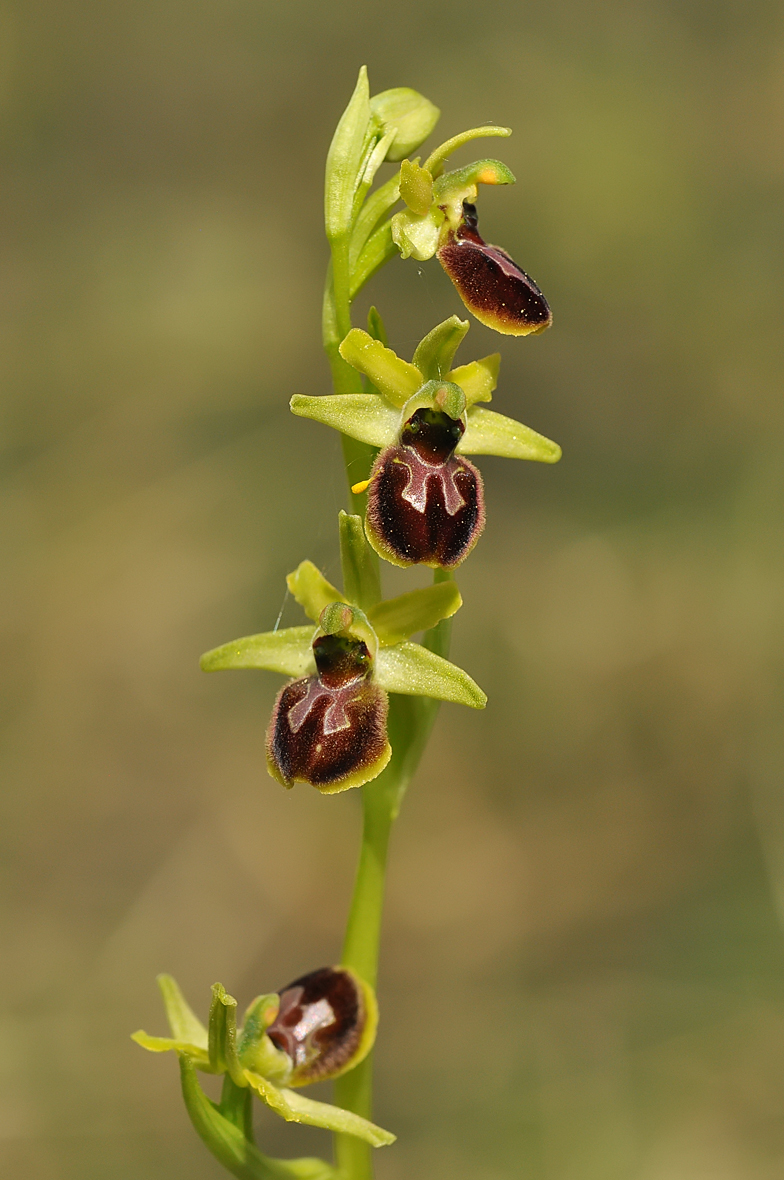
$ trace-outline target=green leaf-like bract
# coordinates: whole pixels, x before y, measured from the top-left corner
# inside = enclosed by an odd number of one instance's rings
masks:
[[[347,514],[342,509],[339,513],[339,523],[341,563],[345,593],[348,600],[356,604],[365,611],[376,606],[381,598],[380,576],[377,557],[366,542],[362,518],[354,514]]]
[[[351,226],[354,209],[354,199],[360,179],[359,173],[363,158],[370,118],[369,88],[366,68],[362,66],[354,92],[338,124],[327,156],[325,196],[325,223],[327,238],[333,241],[347,233]]]

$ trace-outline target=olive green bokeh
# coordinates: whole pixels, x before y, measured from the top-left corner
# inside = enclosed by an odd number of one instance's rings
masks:
[[[3,520],[4,741],[0,1171],[19,1180],[190,1180],[223,1175],[193,1134],[180,1103],[174,1061],[151,1062],[126,1035],[160,1020],[154,974],[170,970],[190,995],[229,978],[241,1005],[338,953],[359,828],[357,800],[279,791],[264,772],[263,738],[275,677],[202,677],[197,655],[225,638],[300,621],[281,580],[306,554],[340,582],[335,513],[346,502],[338,436],[289,415],[289,396],[330,391],[320,343],[323,155],[363,61],[374,89],[411,85],[443,110],[434,144],[485,119],[515,128],[502,153],[518,184],[480,192],[480,228],[537,279],[554,309],[555,328],[537,340],[503,340],[473,324],[471,356],[504,352],[494,407],[559,439],[565,459],[555,468],[480,459],[488,493],[488,530],[459,578],[464,598],[452,654],[489,692],[486,713],[445,708],[396,832],[380,986],[377,1119],[400,1136],[377,1165],[380,1180],[674,1180],[774,1180],[784,1164],[784,954],[777,906],[784,906],[784,813],[781,746],[782,358],[780,6],[773,3],[450,4],[320,4],[30,3],[0,10],[0,115],[3,134],[4,461]],[[358,299],[357,326],[375,302],[395,350],[407,357],[429,326],[463,309],[437,263],[392,262]],[[268,1118],[258,1139],[269,1155],[326,1155],[326,1136]],[[469,1064],[463,1034],[467,1011],[476,1017]],[[391,573],[385,595],[411,588]]]

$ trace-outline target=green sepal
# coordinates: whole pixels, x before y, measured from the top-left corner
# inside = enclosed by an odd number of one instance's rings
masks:
[[[489,402],[492,398],[492,393],[496,388],[501,357],[498,352],[487,357],[472,362],[453,370],[448,374],[449,380],[460,386],[463,390],[469,407],[478,402]]]
[[[465,144],[477,138],[492,137],[508,137],[513,133],[510,128],[497,125],[490,125],[470,129],[451,138],[437,147],[426,160],[424,166],[434,177],[438,177],[442,172],[445,161],[452,153]]]
[[[139,1030],[131,1034],[131,1039],[139,1045],[149,1051],[158,1053],[170,1051],[185,1053],[194,1061],[196,1067],[206,1072],[221,1072],[213,1070],[207,1053],[198,1046],[188,1042],[171,1038],[148,1035],[144,1030]]]
[[[457,315],[453,315],[430,331],[417,346],[413,358],[413,363],[419,370],[424,380],[442,380],[447,378],[456,351],[469,329],[469,322],[461,320]]]
[[[241,669],[245,668],[264,669],[295,677],[307,675],[315,671],[312,649],[314,626],[301,626],[242,637],[207,652],[201,657],[200,666],[206,672],[228,669]]]
[[[367,148],[367,138],[371,117],[367,71],[364,66],[360,69],[357,83],[351,99],[338,124],[327,157],[325,189],[325,226],[328,239],[334,241],[347,233],[351,226],[354,213],[355,195],[361,179],[361,172]]]
[[[367,330],[369,335],[374,339],[379,341],[386,347],[388,343],[388,337],[382,317],[375,306],[371,306],[368,312],[367,321]]]
[[[264,1156],[233,1122],[226,1118],[201,1089],[192,1063],[185,1054],[180,1054],[182,1092],[188,1114],[197,1133],[215,1158],[238,1180],[340,1180],[339,1173],[329,1164],[316,1158],[304,1158],[292,1160],[279,1160]]]
[[[358,604],[361,608],[369,613],[381,599],[380,575],[378,558],[367,542],[365,536],[362,519],[359,515],[347,514],[342,509],[339,513],[339,527],[341,562],[344,588],[347,599]]]
[[[441,620],[451,617],[462,606],[462,599],[456,584],[450,581],[424,587],[379,603],[368,611],[368,618],[377,636],[381,647],[389,647],[408,639],[412,634],[435,627]]]
[[[468,412],[466,429],[456,449],[460,454],[490,454],[504,457],[554,463],[560,459],[562,454],[560,446],[517,421],[476,405]]]
[[[417,149],[431,134],[440,116],[440,110],[426,98],[411,88],[402,87],[386,90],[372,97],[370,101],[371,112],[382,122],[386,129],[394,129],[396,134],[393,142],[385,157],[388,161],[397,162]]]
[[[361,329],[355,328],[348,332],[339,349],[341,355],[346,362],[366,376],[380,393],[396,406],[401,407],[416,391],[422,384],[422,377],[416,366],[401,359],[390,349]]]
[[[461,704],[480,709],[486,706],[487,696],[466,672],[455,665],[418,644],[411,642],[403,642],[392,647],[380,649],[377,657],[375,678],[378,684],[389,692],[411,695],[420,695]]]
[[[253,1071],[246,1070],[246,1079],[262,1100],[276,1113],[287,1121],[319,1127],[334,1132],[351,1134],[375,1147],[388,1145],[395,1141],[395,1136],[356,1114],[339,1107],[309,1099],[290,1089],[279,1088]]]
[[[206,1053],[208,1049],[208,1031],[186,1001],[176,981],[171,975],[164,973],[157,976],[156,981],[161,993],[167,1018],[174,1039],[193,1043]]]
[[[385,400],[375,394],[329,394],[320,396],[293,395],[290,402],[291,411],[297,416],[308,418],[333,428],[351,437],[376,447],[385,447],[396,441],[400,425],[400,416]]]
[[[433,178],[427,170],[420,167],[418,159],[413,161],[403,160],[401,164],[399,190],[401,198],[411,212],[419,216],[423,216],[427,214],[433,201]]]
[[[208,1051],[208,1031],[190,1007],[173,977],[167,974],[161,974],[156,978],[162,995],[167,1018],[172,1034],[172,1038],[152,1036],[141,1030],[132,1034],[132,1039],[143,1048],[153,1052],[175,1051],[188,1053],[194,1060],[199,1068],[208,1072],[215,1072],[212,1068]]]
[[[215,983],[212,988],[212,999],[210,1011],[208,1036],[209,1040],[209,1059],[213,1072],[219,1073],[228,1072],[236,1086],[247,1086],[247,1081],[237,1053],[236,999],[227,993],[221,983]]]
[[[291,573],[286,577],[287,585],[290,592],[309,618],[317,622],[323,609],[334,602],[346,602],[346,597],[331,584],[311,561],[305,560]]]
[[[237,1050],[242,1067],[249,1069],[276,1082],[286,1082],[291,1074],[292,1068],[291,1060],[286,1053],[276,1047],[266,1034],[266,1030],[274,1020],[279,1010],[279,996],[275,993],[258,996],[249,1006],[245,1013]],[[243,1085],[247,1084],[247,1079],[243,1079]]]

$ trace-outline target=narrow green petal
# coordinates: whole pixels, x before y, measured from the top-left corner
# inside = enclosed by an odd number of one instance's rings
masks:
[[[419,370],[413,365],[403,360],[362,329],[354,328],[347,335],[340,346],[340,353],[344,360],[366,376],[377,389],[394,405],[402,407],[423,383]]]
[[[252,668],[268,670],[295,677],[306,675],[315,670],[311,646],[314,634],[313,626],[309,625],[243,637],[205,653],[201,658],[200,665],[203,670],[209,672],[218,670]]]
[[[261,1098],[270,1108],[287,1121],[320,1127],[331,1131],[351,1134],[376,1147],[387,1145],[395,1141],[395,1136],[358,1115],[338,1107],[306,1098],[297,1092],[289,1089],[281,1089],[252,1071],[246,1070],[247,1080]]]
[[[273,1159],[262,1154],[244,1135],[241,1130],[221,1114],[216,1105],[207,1098],[199,1084],[192,1064],[186,1055],[180,1055],[182,1091],[186,1107],[193,1126],[214,1157],[238,1180],[339,1180],[339,1173],[325,1161],[313,1158],[286,1160]]]
[[[342,509],[339,513],[339,529],[342,575],[347,599],[366,611],[373,608],[381,599],[380,575],[378,558],[366,540],[362,517],[352,514],[347,514]]]
[[[287,585],[290,592],[309,618],[317,622],[324,607],[336,602],[346,602],[344,596],[330,583],[312,562],[305,560],[291,573],[287,576]]]
[[[434,627],[442,620],[453,616],[463,603],[456,583],[449,581],[428,586],[378,603],[368,611],[368,617],[377,635],[381,646],[388,647],[408,639],[411,634]]]
[[[376,682],[387,691],[409,695],[419,695],[462,704],[475,708],[485,708],[487,696],[465,671],[420,645],[412,642],[403,642],[394,646],[380,650],[377,657],[376,670]]]
[[[478,402],[489,402],[497,385],[501,357],[499,352],[487,357],[477,360],[453,370],[448,375],[448,379],[462,388],[465,394],[467,405],[471,406]]]
[[[468,411],[467,428],[457,448],[459,454],[491,454],[504,457],[555,463],[561,458],[561,448],[555,443],[515,420],[475,405]]]
[[[433,197],[433,179],[430,173],[420,167],[417,160],[411,161],[406,159],[402,161],[400,172],[400,196],[410,210],[418,216],[424,216],[429,212]]]
[[[211,1070],[208,1054],[197,1045],[188,1042],[170,1038],[153,1036],[141,1029],[131,1035],[131,1039],[140,1046],[152,1052],[160,1053],[174,1050],[178,1052],[186,1053],[194,1062],[197,1068]]]
[[[457,315],[453,315],[430,331],[417,347],[412,362],[419,370],[425,380],[446,380],[456,351],[469,329],[469,322],[460,320]]]
[[[195,1014],[185,999],[175,979],[166,973],[157,976],[157,981],[163,1000],[168,1021],[175,1040],[192,1043],[206,1053],[208,1049],[208,1033],[206,1027]]]
[[[399,416],[386,400],[375,394],[345,394],[317,396],[293,395],[289,406],[295,415],[311,419],[333,428],[362,442],[382,448],[395,442],[399,428]]]

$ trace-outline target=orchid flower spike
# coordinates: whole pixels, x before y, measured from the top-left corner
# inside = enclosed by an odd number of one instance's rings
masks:
[[[483,709],[487,696],[463,670],[408,639],[411,634],[431,628],[457,611],[463,602],[453,582],[440,583],[374,604],[365,613],[328,582],[312,562],[305,561],[287,579],[289,590],[317,626],[301,626],[240,638],[203,655],[200,666],[206,671],[235,668],[260,668],[295,676],[277,696],[267,734],[266,751],[269,774],[286,787],[305,781],[329,795],[372,781],[384,769],[392,752],[387,736],[387,692],[426,696]],[[342,514],[362,543],[361,519]]]
[[[367,481],[353,487],[355,492],[368,490],[366,531],[369,542],[380,556],[399,567],[421,563],[433,567],[454,568],[462,562],[476,543],[484,525],[484,497],[481,473],[464,456],[468,454],[488,454],[553,463],[561,457],[560,446],[518,422],[478,405],[490,401],[497,382],[500,355],[495,354],[454,369],[450,366],[469,325],[454,315],[431,331],[420,343],[410,364],[362,329],[351,329],[339,349],[344,359],[367,378],[378,393],[292,397],[291,408],[294,414],[313,419],[381,449]]]
[[[157,977],[171,1029],[171,1037],[152,1036],[140,1029],[132,1039],[151,1052],[176,1051],[180,1059],[185,1102],[194,1125],[219,1158],[232,1138],[231,1112],[236,1109],[236,1094],[255,1095],[284,1120],[351,1134],[376,1147],[393,1143],[395,1136],[352,1112],[301,1096],[296,1090],[314,1082],[335,1078],[354,1068],[367,1056],[374,1043],[378,1021],[378,1009],[374,990],[352,970],[342,966],[321,968],[292,982],[278,993],[258,996],[248,1007],[242,1027],[237,1026],[237,1001],[217,982],[213,987],[208,1028],[194,1014],[171,975]],[[229,1085],[221,1105],[210,1103],[196,1079],[196,1070],[224,1076]],[[255,1154],[256,1148],[234,1127],[241,1151]]]

